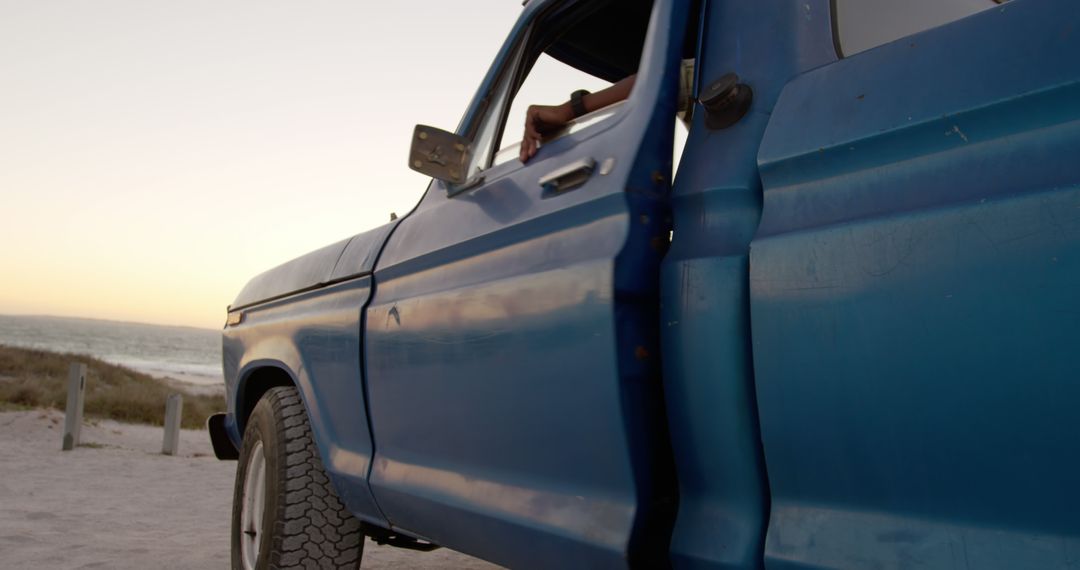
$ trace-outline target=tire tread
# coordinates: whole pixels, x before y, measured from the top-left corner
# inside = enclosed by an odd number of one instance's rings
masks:
[[[294,387],[275,387],[267,391],[263,398],[274,418],[273,427],[283,458],[276,464],[279,480],[274,529],[270,532],[271,547],[267,568],[277,570],[359,568],[363,551],[363,544],[360,522],[346,510],[337,495],[322,465],[303,403]]]

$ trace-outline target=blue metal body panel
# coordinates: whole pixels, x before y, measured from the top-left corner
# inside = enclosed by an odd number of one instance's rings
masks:
[[[750,255],[753,350],[761,429],[772,500],[765,556],[769,568],[1075,568],[1080,558],[1076,401],[1080,401],[1080,358],[1075,350],[1080,274],[1080,122],[1080,12],[1070,0],[1020,0],[814,70],[787,86],[773,114],[759,157],[764,190],[764,215]]]
[[[310,416],[314,437],[327,470],[346,506],[362,520],[383,526],[389,525],[375,504],[366,480],[373,453],[362,374],[361,319],[372,290],[371,272],[379,252],[397,222],[393,222],[319,250],[264,273],[247,285],[232,306],[241,307],[245,317],[240,325],[225,328],[223,354],[228,409],[225,424],[228,435],[239,449],[247,410],[238,410],[238,403],[246,401],[244,392],[264,390],[262,371],[271,370],[286,374],[299,389]]]
[[[245,286],[232,304],[231,308],[242,308],[267,300],[322,286],[351,277],[368,274],[373,271],[375,260],[385,240],[396,225],[395,221],[311,252],[267,271],[255,277]]]
[[[729,130],[709,131],[699,111],[690,132],[673,192],[674,240],[661,272],[664,383],[679,483],[679,512],[671,547],[672,562],[678,568],[751,568],[760,567],[768,512],[768,491],[758,429],[751,357],[747,261],[749,245],[759,219],[762,198],[755,157],[772,108],[783,86],[798,73],[834,60],[828,1],[798,2],[779,0],[751,2],[713,0],[704,4],[702,45],[699,50],[698,83],[703,86],[729,72],[735,72],[755,90],[752,112]]]
[[[352,238],[348,238],[313,251],[262,273],[251,279],[236,297],[231,307],[246,307],[262,301],[279,297],[328,282],[330,279],[337,261]]]
[[[657,359],[657,270],[668,230],[664,205],[668,182],[653,176],[670,157],[675,76],[688,2],[658,0],[642,66],[646,70],[618,117],[547,144],[526,166],[517,161],[490,168],[481,187],[449,197],[438,182],[390,239],[376,269],[377,291],[368,311],[365,344],[371,423],[378,444],[370,481],[376,498],[394,527],[514,568],[617,567],[631,563],[664,562],[673,489]],[[615,160],[612,172],[591,177],[582,187],[557,195],[545,194],[537,182],[542,175],[581,157]],[[553,3],[532,2],[522,21]],[[521,29],[507,44],[521,39]]]
[[[246,312],[244,324],[226,329],[224,342],[226,381],[233,433],[238,436],[243,425],[236,425],[236,402],[245,400],[245,390],[257,389],[252,378],[258,372],[270,368],[286,373],[301,393],[323,463],[345,505],[361,519],[383,526],[387,524],[375,504],[366,480],[373,452],[373,446],[366,416],[366,401],[361,376],[360,313],[371,294],[371,277],[365,276],[251,308]]]
[[[252,397],[276,382],[295,383],[304,398],[322,460],[347,507],[362,520],[517,568],[663,566],[686,568],[1074,568],[1080,563],[1077,423],[1073,409],[1080,398],[1076,287],[1080,280],[1080,152],[1080,11],[1073,0],[1020,0],[836,62],[828,0],[706,0],[702,5],[697,85],[734,70],[755,90],[751,112],[728,130],[708,131],[699,105],[672,192],[668,180],[676,79],[690,1],[656,0],[640,74],[630,99],[609,119],[546,144],[527,165],[514,161],[487,170],[483,184],[451,196],[438,181],[406,218],[324,248],[256,277],[233,303],[244,319],[225,330],[226,432],[237,446]],[[458,129],[473,123],[527,28],[556,0],[534,0],[528,4]],[[585,157],[614,166],[570,192],[544,193],[539,177]],[[664,258],[672,218],[676,237]]]
[[[386,240],[401,220],[396,220],[353,237],[343,251],[337,261],[331,274],[331,281],[336,281],[354,276],[371,274],[374,270],[376,261]]]

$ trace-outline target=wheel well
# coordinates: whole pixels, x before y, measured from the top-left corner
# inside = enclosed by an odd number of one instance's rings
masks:
[[[289,374],[280,368],[270,367],[264,367],[252,371],[244,382],[241,388],[239,401],[237,403],[237,426],[241,434],[243,434],[247,421],[255,406],[265,393],[272,388],[282,386],[296,386]]]

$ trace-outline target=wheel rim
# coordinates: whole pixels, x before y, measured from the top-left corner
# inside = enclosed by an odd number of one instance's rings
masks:
[[[266,462],[262,442],[258,440],[252,450],[246,466],[241,517],[241,526],[240,533],[242,562],[245,570],[255,570],[262,540],[262,523],[265,506],[265,492]]]

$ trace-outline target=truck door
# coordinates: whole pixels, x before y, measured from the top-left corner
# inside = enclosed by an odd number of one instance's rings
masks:
[[[670,234],[666,211],[680,53],[689,8],[683,0],[562,2],[530,1],[457,131],[474,146],[469,183],[461,187],[434,181],[422,201],[392,235],[375,269],[376,292],[365,317],[366,373],[375,455],[370,480],[378,505],[396,529],[515,568],[598,567],[664,564],[674,505],[673,473],[658,370],[657,273]],[[628,101],[583,117],[523,165],[515,144],[525,118],[511,112],[514,103],[562,103],[578,85],[568,85],[549,100],[519,101],[513,96],[551,61],[563,61],[595,78],[611,82],[636,72],[636,83]]]
[[[768,568],[1072,568],[1080,558],[1080,505],[1076,402],[1080,401],[1080,296],[1080,57],[1080,13],[1074,0],[1021,0],[977,6],[986,9],[949,24],[875,46],[912,19],[895,16],[903,7],[939,7],[956,2],[878,2],[835,0],[839,45],[850,56],[810,72],[789,83],[775,108],[758,157],[764,190],[763,216],[750,253],[751,322],[756,389],[771,505],[764,557]]]

